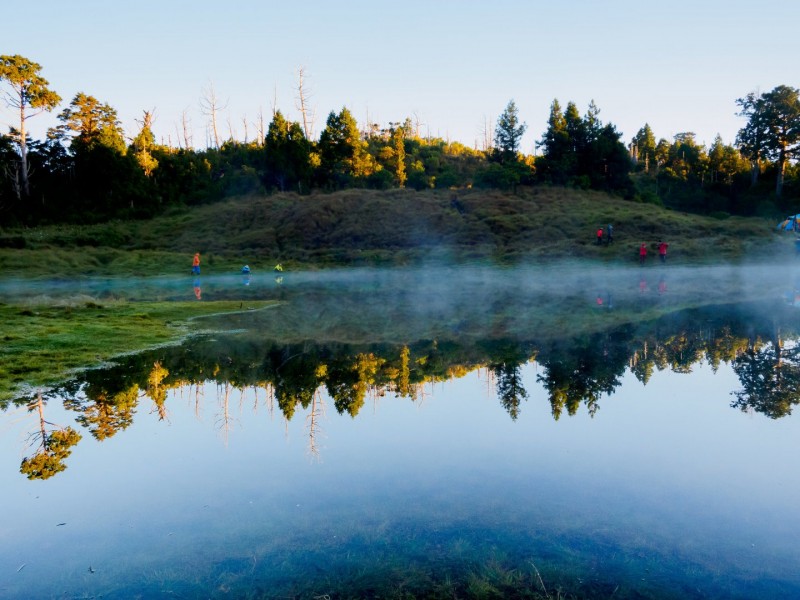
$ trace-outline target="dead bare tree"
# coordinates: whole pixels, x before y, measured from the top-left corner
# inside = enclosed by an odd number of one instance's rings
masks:
[[[485,152],[489,150],[493,147],[494,142],[493,137],[493,120],[488,118],[485,115],[483,123],[481,130],[482,141],[482,145],[481,149]]]
[[[242,122],[244,133],[244,139],[243,141],[245,145],[247,145],[249,140],[249,131],[248,124],[246,116],[242,117]]]
[[[229,131],[228,137],[228,141],[233,142],[236,137],[236,134],[231,121],[230,116],[227,119],[227,123]]]
[[[183,109],[181,117],[181,121],[184,144],[184,148],[188,150],[192,148],[192,141],[191,124],[188,118],[187,113],[187,109]]]
[[[309,105],[309,101],[311,94],[304,84],[305,78],[305,67],[300,67],[298,71],[297,100],[297,108],[301,113],[303,124],[303,128],[306,139],[310,140],[313,133],[314,121],[315,116],[313,111]]]
[[[148,129],[152,131],[153,126],[155,122],[155,107],[150,111],[143,111],[143,116],[141,120],[135,118],[135,122],[140,125],[140,129]]]
[[[259,107],[258,118],[254,124],[256,128],[256,132],[257,138],[256,143],[259,148],[263,145],[265,138],[265,124],[263,112],[263,108]]]
[[[419,138],[420,132],[420,128],[422,124],[418,113],[415,111],[413,114],[414,132],[414,136],[415,138]]]
[[[227,103],[221,104],[217,96],[212,82],[210,82],[208,88],[204,90],[204,94],[200,101],[201,112],[211,120],[209,122],[210,132],[216,149],[220,147],[220,139],[217,121],[217,117],[219,112],[227,107]]]

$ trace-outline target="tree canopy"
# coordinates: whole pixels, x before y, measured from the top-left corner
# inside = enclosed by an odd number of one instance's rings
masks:
[[[221,107],[211,91],[205,101],[214,143],[204,148],[191,148],[192,135],[184,117],[178,148],[171,141],[157,140],[153,130],[155,110],[143,110],[137,131],[125,132],[114,107],[85,92],[78,92],[58,115],[59,126],[48,131],[46,140],[30,140],[24,122],[42,111],[53,111],[62,100],[41,75],[41,66],[17,54],[0,56],[0,84],[4,85],[6,104],[19,113],[19,125],[0,135],[0,225],[74,221],[82,222],[153,216],[173,206],[191,206],[243,194],[331,191],[354,187],[380,189],[407,188],[417,190],[479,187],[515,190],[520,185],[550,185],[602,190],[631,199],[702,213],[779,215],[800,210],[800,102],[797,89],[783,84],[766,93],[749,93],[733,102],[745,122],[732,145],[717,137],[708,149],[688,130],[664,140],[646,122],[625,146],[615,125],[600,121],[600,108],[591,100],[583,116],[576,103],[553,100],[546,125],[533,156],[522,151],[522,140],[528,129],[513,98],[503,109],[482,149],[437,137],[421,136],[410,116],[383,126],[368,122],[360,125],[348,107],[330,113],[317,140],[308,138],[309,123],[290,120],[277,107],[265,132],[262,124],[254,141],[223,139],[218,127]],[[761,184],[761,179],[775,182],[770,191]]]

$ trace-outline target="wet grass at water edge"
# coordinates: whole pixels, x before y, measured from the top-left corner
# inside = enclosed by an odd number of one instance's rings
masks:
[[[199,317],[262,309],[277,304],[271,301],[155,302],[100,301],[86,296],[80,296],[56,302],[44,300],[21,304],[0,304],[0,403],[29,388],[53,384],[66,378],[72,371],[95,366],[121,354],[139,351],[158,345],[176,343],[201,330],[201,325],[193,320]]]

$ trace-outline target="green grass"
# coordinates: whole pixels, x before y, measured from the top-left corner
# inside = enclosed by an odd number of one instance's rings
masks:
[[[775,233],[773,220],[738,217],[719,219],[677,212],[596,192],[557,188],[537,187],[513,193],[473,190],[416,192],[409,190],[376,191],[348,190],[332,194],[252,196],[201,207],[147,221],[118,222],[88,226],[62,226],[0,231],[0,274],[27,277],[62,275],[131,275],[174,274],[188,271],[194,251],[202,252],[204,274],[235,271],[247,263],[256,270],[270,270],[278,261],[291,268],[319,268],[336,265],[373,264],[404,264],[442,260],[512,262],[582,259],[624,263],[636,262],[638,246],[645,241],[653,252],[659,238],[670,243],[670,261],[687,263],[770,259],[793,254],[793,235]],[[615,225],[615,244],[597,247],[594,232],[609,222]]]
[[[639,244],[646,241],[653,249],[659,238],[669,242],[671,264],[753,260],[770,261],[794,255],[793,236],[775,233],[772,220],[732,217],[723,220],[676,212],[595,192],[539,187],[512,193],[473,190],[416,192],[409,190],[376,191],[348,190],[333,194],[250,196],[174,213],[148,221],[115,222],[91,226],[69,225],[0,231],[0,276],[24,278],[188,274],[194,252],[201,251],[203,275],[237,272],[247,262],[255,273],[271,270],[278,261],[290,269],[310,269],[341,265],[401,265],[448,261],[511,264],[583,259],[609,264],[636,264]],[[0,305],[4,325],[0,337],[0,398],[23,384],[40,385],[62,379],[70,370],[96,364],[115,355],[181,339],[190,329],[186,317],[235,309],[239,303],[107,303],[100,307],[90,299],[69,305],[24,307]],[[609,246],[596,246],[593,232],[611,221],[615,227],[615,243]]]
[[[32,387],[48,385],[65,379],[72,371],[100,364],[124,353],[134,352],[159,345],[176,343],[202,328],[193,319],[219,314],[264,308],[275,302],[249,302],[245,306],[239,301],[197,302],[143,302],[139,303],[117,302],[101,303],[88,297],[77,297],[70,300],[44,304],[16,305],[0,304],[0,320],[3,324],[0,340],[0,400],[5,400]]]

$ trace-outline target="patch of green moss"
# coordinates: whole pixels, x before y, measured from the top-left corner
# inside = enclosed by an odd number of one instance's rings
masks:
[[[3,324],[3,343],[0,347],[0,401],[20,393],[22,385],[31,387],[48,385],[64,379],[74,370],[90,367],[108,361],[121,354],[139,351],[159,345],[176,343],[203,328],[196,319],[202,317],[263,309],[276,304],[268,301],[249,302],[244,305],[239,301],[217,301],[213,302],[113,302],[105,304],[90,302],[75,306],[51,305],[32,306],[21,309],[17,306],[0,304],[0,320]]]

